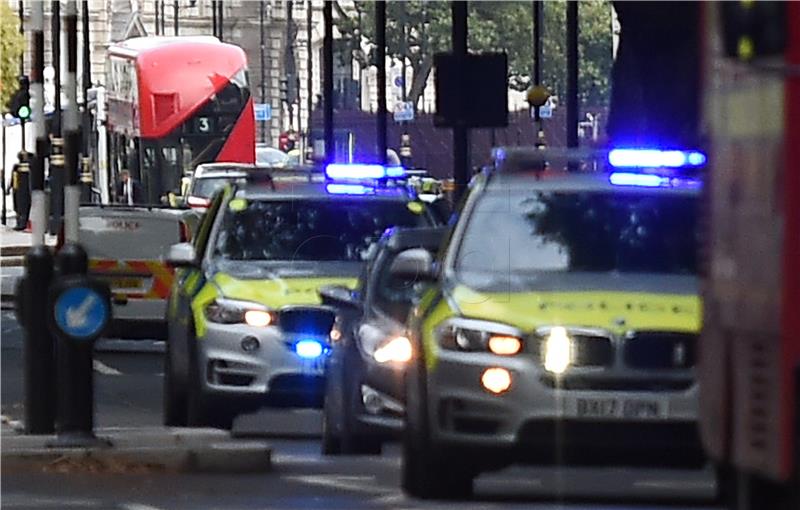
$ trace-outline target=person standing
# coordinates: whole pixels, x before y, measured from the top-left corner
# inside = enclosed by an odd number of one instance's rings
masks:
[[[18,161],[12,168],[12,181],[14,208],[16,215],[16,224],[13,230],[20,231],[27,229],[31,205],[30,184],[29,174],[30,170],[29,153],[23,150],[18,153]]]
[[[120,173],[120,181],[116,187],[116,194],[118,202],[129,205],[142,204],[142,192],[141,185],[131,177],[129,170],[122,170]]]

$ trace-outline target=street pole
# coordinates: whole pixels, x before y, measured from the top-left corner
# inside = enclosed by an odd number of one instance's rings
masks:
[[[543,51],[542,41],[543,33],[543,0],[533,0],[533,37],[534,51],[533,74],[533,84],[537,86],[541,85],[541,78]],[[535,121],[537,128],[537,144],[544,144],[544,135],[542,121],[540,114],[540,107],[534,105]]]
[[[578,1],[568,1],[566,14],[567,54],[567,120],[566,125],[567,131],[566,135],[568,148],[578,148],[578,114],[579,110],[578,99],[578,60],[579,56],[578,41]],[[572,163],[569,167],[571,171],[576,169]]]
[[[212,0],[211,2],[212,14],[212,35],[217,38],[217,11],[216,6],[217,0]]]
[[[2,153],[0,156],[2,159],[0,165],[0,169],[2,169],[2,175],[0,175],[0,184],[2,187],[2,209],[0,212],[0,222],[3,226],[7,224],[7,214],[6,210],[7,202],[6,169],[6,126],[5,119],[0,119],[2,123]]]
[[[81,149],[80,117],[77,105],[77,0],[67,0],[65,22],[67,45],[67,72],[65,82],[65,91],[68,103],[64,113],[64,124],[65,144],[64,150],[66,179],[65,196],[65,215],[64,244],[57,257],[60,278],[76,275],[85,275],[88,268],[88,256],[79,242],[79,233],[78,219],[81,191],[79,180],[79,153]],[[92,343],[75,341],[59,334],[57,346],[58,409],[57,420],[58,444],[74,446],[89,444],[95,440],[93,433],[93,390]]]
[[[53,340],[42,314],[48,307],[47,291],[53,276],[53,258],[45,242],[47,207],[44,186],[45,155],[47,150],[47,137],[44,115],[43,73],[44,69],[44,2],[31,2],[32,59],[31,82],[32,117],[36,128],[36,151],[30,176],[32,195],[31,217],[33,230],[32,245],[25,258],[25,276],[19,288],[18,300],[20,317],[25,327],[25,433],[30,434],[48,434],[53,432],[55,415],[54,382],[54,355]]]
[[[265,0],[261,0],[259,7],[260,46],[260,101],[262,104],[266,104],[266,72],[265,65],[266,35],[264,26],[265,20],[265,13],[266,5]],[[266,142],[266,121],[260,121],[260,139],[262,143]]]
[[[332,4],[332,0],[324,0],[323,9],[324,28],[323,51],[323,88],[324,114],[324,144],[325,164],[334,163],[335,157],[333,115],[333,27]]]
[[[174,35],[177,36],[179,35],[179,4],[178,0],[174,0],[173,3],[174,30]]]
[[[163,0],[157,0],[160,1],[161,20],[161,24],[160,31],[161,35],[166,35],[166,27],[165,29],[166,23],[166,10],[165,1]]]
[[[453,153],[454,167],[453,171],[455,187],[455,203],[459,202],[466,190],[469,176],[469,162],[468,131],[465,125],[461,121],[453,127]],[[463,68],[468,54],[468,13],[467,2],[459,0],[451,3],[452,26],[451,31],[452,49],[454,56],[460,57],[462,64],[458,67]],[[452,92],[458,95],[467,92],[460,89]],[[467,104],[464,100],[460,104]]]
[[[289,124],[289,129],[293,130],[294,118],[293,106],[296,93],[292,95],[291,90],[295,88],[296,84],[296,68],[293,51],[294,36],[293,29],[293,0],[287,0],[286,5],[286,33],[284,53],[284,70],[287,80],[287,101],[286,101]]]
[[[312,28],[313,20],[313,4],[312,0],[307,0],[306,5],[307,39],[306,43],[307,61],[307,115],[306,138],[306,152],[308,153],[312,145],[312,140],[311,136],[313,112],[313,59],[312,40],[313,32]],[[302,157],[306,158],[308,154],[303,154]]]
[[[378,162],[385,165],[387,161],[387,122],[386,83],[386,1],[378,0],[375,4],[375,26],[377,58],[377,97],[378,101],[377,110],[377,138]]]
[[[60,150],[62,145],[61,132],[61,25],[60,0],[52,0],[51,5],[51,62],[54,72],[53,84],[54,88],[54,110],[52,116],[50,137],[51,141],[51,150],[49,171],[50,205],[50,219],[48,231],[52,234],[58,234],[63,216],[64,202],[64,180],[63,157]]]
[[[217,19],[218,23],[219,37],[220,41],[224,41],[224,15],[223,4],[222,0],[218,0],[217,3],[218,11],[218,15]]]
[[[155,35],[160,35],[160,0],[157,0],[153,3],[155,3]]]
[[[89,4],[88,0],[82,0],[81,10],[82,18],[82,33],[83,45],[82,43],[83,54],[82,58],[83,62],[82,70],[83,100],[84,107],[82,120],[83,140],[83,155],[86,166],[90,168],[92,143],[91,114],[88,103],[88,92],[91,87],[91,63],[90,28],[90,19]]]
[[[18,0],[19,35],[24,36],[24,0]],[[21,146],[23,151],[27,151],[26,138],[26,123],[25,119],[20,119],[21,135]],[[24,52],[20,53],[19,72],[19,76],[25,76],[24,56]]]

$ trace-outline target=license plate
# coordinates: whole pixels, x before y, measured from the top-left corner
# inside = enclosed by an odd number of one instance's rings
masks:
[[[566,402],[566,414],[581,419],[635,420],[662,420],[668,418],[668,401],[661,399],[602,398],[578,397]]]

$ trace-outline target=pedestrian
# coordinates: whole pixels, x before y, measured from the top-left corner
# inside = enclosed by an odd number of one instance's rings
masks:
[[[27,151],[23,150],[18,153],[18,161],[12,168],[12,181],[14,208],[16,215],[16,224],[13,230],[20,231],[27,229],[31,205],[30,182],[30,156]]]
[[[139,204],[143,203],[142,190],[140,183],[131,177],[129,170],[124,169],[119,173],[120,180],[116,186],[116,194],[118,202],[129,205]]]

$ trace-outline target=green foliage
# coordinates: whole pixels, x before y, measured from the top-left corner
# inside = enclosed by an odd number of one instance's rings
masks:
[[[24,38],[19,32],[19,24],[17,15],[7,2],[0,2],[0,109],[5,110],[7,102],[16,91],[18,87],[19,60],[24,48]]]
[[[507,51],[509,59],[509,81],[511,88],[524,91],[530,84],[533,64],[533,15],[532,2],[524,1],[499,2],[495,1],[470,1],[469,6],[469,48],[474,52]],[[451,18],[449,2],[412,0],[407,2],[393,1],[387,3],[387,55],[398,58],[405,53],[414,72],[415,79],[410,89],[409,99],[415,102],[430,71],[433,53],[450,50]],[[603,105],[608,103],[612,56],[611,7],[607,0],[584,0],[579,4],[580,96],[583,105]],[[544,1],[543,82],[556,96],[566,93],[566,0]],[[355,1],[356,13],[336,20],[342,37],[351,41],[355,57],[364,66],[371,65],[375,59],[362,53],[357,42],[360,36],[369,43],[374,44],[374,1]],[[407,34],[403,38],[403,25]]]

